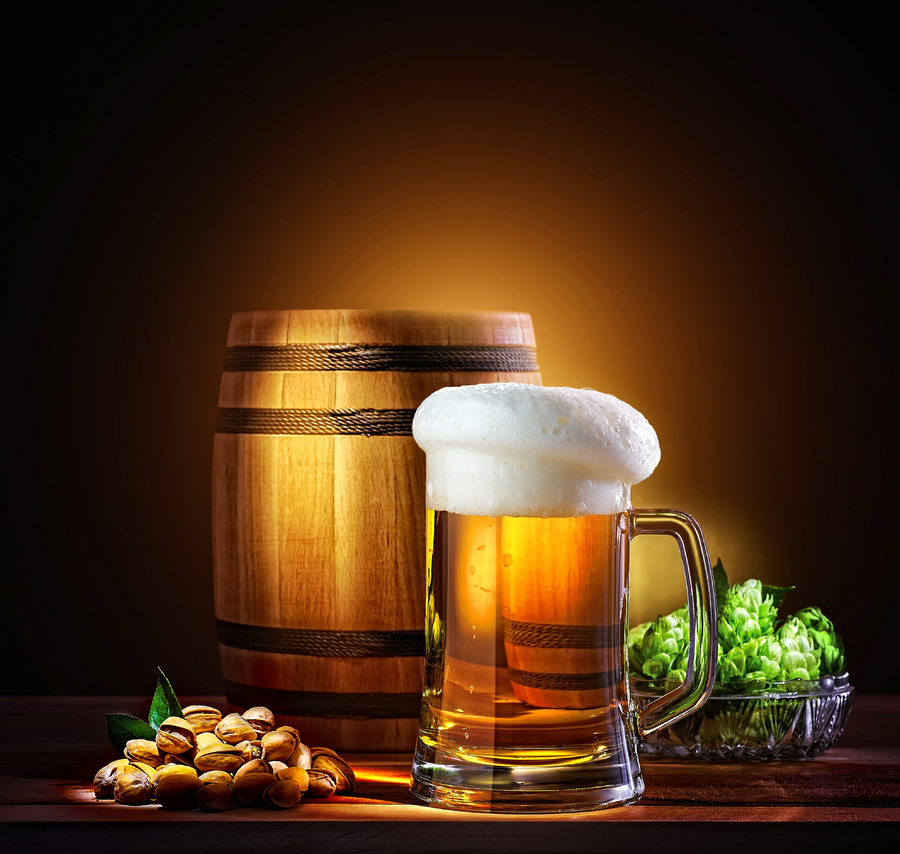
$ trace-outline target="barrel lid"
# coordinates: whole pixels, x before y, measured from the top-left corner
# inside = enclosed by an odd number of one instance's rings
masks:
[[[228,338],[228,347],[321,343],[421,345],[464,345],[536,346],[531,316],[522,312],[482,311],[349,310],[327,310],[248,311],[235,313],[232,317]]]

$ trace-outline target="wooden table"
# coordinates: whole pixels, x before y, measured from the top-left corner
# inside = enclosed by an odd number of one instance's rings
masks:
[[[306,852],[457,851],[514,852],[649,851],[684,852],[715,851],[740,852],[896,851],[900,798],[900,696],[862,696],[857,698],[846,730],[835,747],[819,759],[804,762],[716,763],[642,760],[647,791],[637,805],[569,816],[528,816],[480,815],[427,808],[414,802],[407,788],[411,756],[394,754],[347,755],[359,778],[356,796],[306,802],[287,812],[242,808],[219,814],[165,811],[154,805],[129,807],[94,800],[91,784],[95,770],[117,757],[105,734],[105,713],[116,711],[145,715],[148,703],[146,698],[0,698],[0,851],[120,852]],[[221,696],[186,699],[225,708]]]

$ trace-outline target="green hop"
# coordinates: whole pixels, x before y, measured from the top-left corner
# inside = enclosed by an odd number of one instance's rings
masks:
[[[807,636],[812,649],[820,651],[821,673],[833,675],[840,673],[844,667],[844,647],[841,637],[835,630],[832,622],[817,607],[808,607],[796,613],[793,618],[807,628]]]
[[[686,607],[667,615],[658,617],[655,621],[642,624],[629,631],[628,638],[629,667],[631,671],[652,679],[670,678],[672,668],[684,669],[686,659],[689,628],[687,621],[687,611]]]
[[[767,586],[755,579],[730,586],[720,560],[714,569],[716,584],[719,640],[717,666],[717,682],[721,684],[782,682],[797,679],[811,680],[827,674],[837,674],[843,671],[845,664],[843,643],[830,620],[816,607],[805,608],[780,624],[776,623],[778,609],[790,587]],[[689,627],[687,610],[687,606],[636,627],[627,634],[629,672],[654,679],[684,680],[687,667]]]
[[[740,584],[736,584],[728,590],[718,623],[719,641],[726,651],[747,641],[771,633],[777,612],[777,608],[771,595],[764,595],[762,583],[754,578]]]

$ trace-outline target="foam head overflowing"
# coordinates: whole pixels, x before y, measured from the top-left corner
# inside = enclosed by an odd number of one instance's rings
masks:
[[[429,396],[417,410],[413,424],[414,439],[427,454],[426,501],[429,508],[470,515],[563,517],[622,512],[630,506],[630,487],[650,475],[661,458],[655,430],[638,411],[615,397],[592,390],[537,386],[515,383],[497,383],[444,388]]]

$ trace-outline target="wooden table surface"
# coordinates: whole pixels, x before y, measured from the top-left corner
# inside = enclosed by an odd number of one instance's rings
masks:
[[[644,851],[689,852],[721,850],[762,852],[776,844],[779,851],[896,851],[900,800],[900,696],[857,696],[846,730],[834,748],[818,759],[806,761],[708,763],[641,759],[647,789],[637,805],[566,816],[516,816],[472,814],[428,808],[415,802],[408,790],[410,754],[347,754],[359,778],[355,796],[305,802],[288,812],[243,807],[221,814],[165,811],[154,805],[129,807],[94,800],[91,783],[97,768],[118,757],[105,736],[105,713],[116,711],[144,715],[149,701],[145,698],[0,698],[0,852],[55,850],[61,852],[102,851],[291,852],[472,851]],[[185,700],[224,707],[222,697],[201,697]]]

